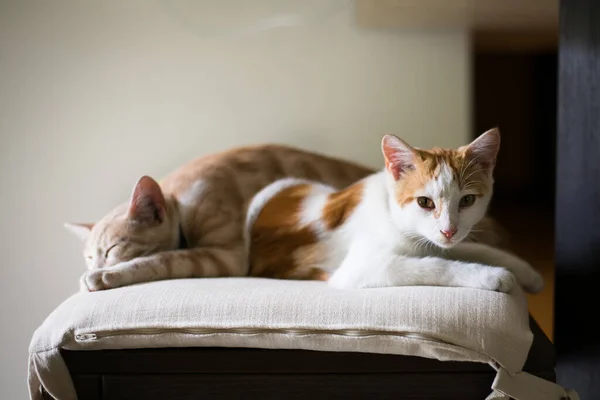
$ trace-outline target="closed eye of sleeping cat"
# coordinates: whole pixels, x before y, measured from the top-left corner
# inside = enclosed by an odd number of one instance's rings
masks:
[[[500,143],[499,130],[493,129],[483,134],[469,145],[453,149],[417,149],[391,134],[383,137],[382,148],[385,168],[341,190],[308,180],[286,179],[274,182],[255,196],[248,210],[247,235],[250,239],[250,274],[258,276],[299,279],[321,279],[338,288],[363,288],[413,285],[458,286],[509,292],[516,281],[533,294],[543,289],[542,276],[525,261],[510,253],[484,244],[470,243],[465,240],[484,216],[493,192],[493,171]]]
[[[101,263],[105,266],[110,266],[120,262],[148,255],[155,252],[151,245],[124,237],[125,238],[117,238],[115,242],[111,242],[112,244],[95,248],[95,252],[90,252],[91,248],[84,254],[85,258],[89,264],[93,265],[97,263]]]

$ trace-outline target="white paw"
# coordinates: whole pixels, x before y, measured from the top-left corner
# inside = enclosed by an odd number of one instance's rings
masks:
[[[540,273],[536,271],[531,264],[521,258],[508,253],[507,253],[505,258],[501,261],[500,265],[503,265],[513,271],[519,284],[527,293],[540,293],[544,288],[544,279]]]
[[[505,265],[510,268],[514,272],[518,282],[526,292],[534,294],[541,292],[544,288],[544,280],[540,273],[534,269],[530,263],[518,257],[512,257],[511,259],[507,260]]]
[[[491,267],[485,269],[480,280],[482,289],[496,291],[506,293],[510,291],[516,284],[516,279],[514,275],[509,271],[503,268],[499,267]]]
[[[86,272],[80,279],[80,287],[81,291],[93,292],[115,288],[121,286],[119,279],[119,274],[114,271],[111,271],[107,269],[94,269]]]

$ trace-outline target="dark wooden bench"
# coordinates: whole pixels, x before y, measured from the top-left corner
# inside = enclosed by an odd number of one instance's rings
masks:
[[[137,400],[260,399],[404,399],[436,400],[440,399],[483,400],[489,393],[496,372],[486,364],[466,362],[445,362],[417,357],[363,353],[235,348],[158,348],[152,349],[85,351],[62,351],[76,388],[80,400]],[[524,371],[555,382],[555,362],[553,345],[532,318],[531,327],[535,337]]]

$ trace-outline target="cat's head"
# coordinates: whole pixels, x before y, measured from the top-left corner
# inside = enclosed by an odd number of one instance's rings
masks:
[[[178,232],[177,222],[173,223],[171,215],[176,213],[169,212],[167,203],[158,183],[148,176],[144,176],[137,181],[129,202],[115,208],[95,224],[67,223],[66,227],[84,241],[84,256],[88,269],[107,267],[141,256],[152,254],[161,251],[173,249],[177,246]]]
[[[480,136],[468,145],[453,149],[443,149],[435,148],[426,150],[415,148],[394,135],[385,135],[382,141],[382,149],[385,161],[390,199],[391,216],[404,232],[423,238],[442,248],[450,248],[463,240],[473,231],[473,227],[484,217],[493,192],[493,173],[500,144],[500,134],[498,129],[491,129]]]

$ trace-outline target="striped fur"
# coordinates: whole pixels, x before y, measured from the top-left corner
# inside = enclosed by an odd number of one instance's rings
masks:
[[[494,166],[500,138],[498,130],[490,130],[469,145],[456,149],[417,150],[395,136],[386,136],[381,142],[386,168],[340,190],[315,183],[290,179],[273,183],[257,194],[248,211],[252,216],[247,225],[250,247],[250,275],[300,279],[327,279],[331,285],[342,288],[356,288],[407,285],[463,286],[490,290],[509,291],[516,280],[531,292],[537,292],[543,288],[542,278],[528,263],[512,254],[483,244],[469,243],[468,236],[484,216],[492,194]],[[419,205],[419,198],[429,198],[433,207]]]

